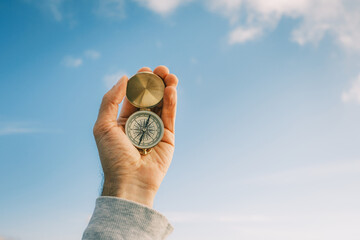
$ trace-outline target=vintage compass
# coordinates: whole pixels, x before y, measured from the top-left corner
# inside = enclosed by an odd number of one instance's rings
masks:
[[[139,72],[130,78],[127,85],[126,96],[130,103],[140,109],[132,114],[128,119],[125,126],[125,130],[126,134],[134,146],[139,150],[141,154],[145,155],[151,151],[153,147],[157,145],[162,139],[164,132],[164,126],[162,121],[158,115],[150,110],[162,101],[164,93],[165,85],[162,79],[158,75],[148,72]]]

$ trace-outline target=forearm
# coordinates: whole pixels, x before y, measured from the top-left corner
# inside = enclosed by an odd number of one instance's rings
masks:
[[[83,240],[114,240],[143,239],[165,239],[173,230],[173,228],[165,217],[156,211],[144,205],[123,199],[114,197],[106,197],[102,196],[97,199],[94,212],[88,226],[83,235]]]

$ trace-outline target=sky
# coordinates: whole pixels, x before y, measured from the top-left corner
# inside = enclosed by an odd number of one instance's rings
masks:
[[[80,238],[90,218],[101,189],[102,174],[92,130],[103,94],[124,74],[131,76],[144,65],[153,69],[159,65],[165,65],[179,78],[176,129],[176,146],[173,161],[155,199],[154,208],[166,216],[175,229],[169,239],[290,240],[319,240],[358,239],[360,235],[360,127],[360,2],[356,0],[184,0],[9,0],[0,2],[0,240],[74,240]]]

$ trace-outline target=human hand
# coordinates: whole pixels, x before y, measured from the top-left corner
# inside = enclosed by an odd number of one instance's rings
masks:
[[[154,110],[161,118],[164,124],[164,135],[161,141],[153,149],[148,155],[141,155],[138,150],[134,147],[128,138],[125,133],[125,124],[130,115],[137,110],[125,97],[128,78],[124,76],[104,95],[97,120],[94,126],[93,131],[97,146],[104,174],[104,182],[102,196],[114,196],[137,202],[152,207],[155,195],[169,167],[173,156],[175,140],[174,132],[176,111],[177,95],[176,88],[178,80],[174,74],[170,74],[168,68],[164,66],[159,66],[152,72],[163,78],[165,85],[163,103]],[[151,68],[144,67],[137,72],[151,72]],[[120,114],[117,120],[119,104],[124,100]]]

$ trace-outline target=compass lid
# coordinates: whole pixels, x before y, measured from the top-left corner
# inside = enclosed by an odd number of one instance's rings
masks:
[[[158,75],[148,72],[139,72],[133,76],[128,80],[126,94],[127,98],[131,104],[138,108],[148,108],[153,107],[159,103],[162,99],[164,94],[165,85],[162,79]]]

